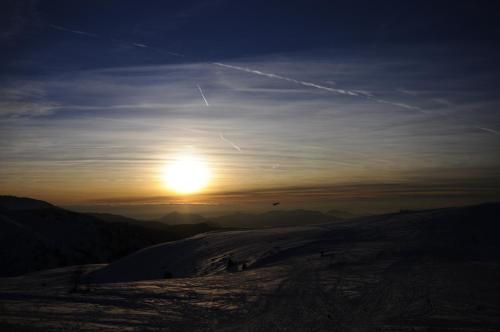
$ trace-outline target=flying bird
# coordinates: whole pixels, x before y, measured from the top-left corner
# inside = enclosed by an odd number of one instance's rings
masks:
[[[279,202],[273,202],[272,204],[273,206],[277,206],[281,203]]]

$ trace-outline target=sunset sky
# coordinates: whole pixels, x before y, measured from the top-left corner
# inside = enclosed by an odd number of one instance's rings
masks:
[[[490,2],[409,2],[395,1],[306,1],[290,3],[283,1],[5,1],[0,12],[0,194],[34,197],[63,205],[108,204],[167,204],[188,203],[270,208],[270,203],[279,199],[284,208],[306,207],[325,208],[359,201],[393,208],[459,204],[500,199],[500,65],[498,12]],[[195,156],[210,173],[210,180],[197,192],[181,195],[164,183],[167,166],[186,156]]]

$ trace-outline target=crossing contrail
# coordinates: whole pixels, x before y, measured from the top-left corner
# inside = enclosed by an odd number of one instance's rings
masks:
[[[197,84],[197,87],[207,107],[209,107],[210,106],[205,96],[201,87],[199,87],[201,86]]]
[[[241,152],[241,148],[237,145],[231,141],[225,138],[223,134],[224,133],[220,133],[220,139],[229,144],[238,151]]]

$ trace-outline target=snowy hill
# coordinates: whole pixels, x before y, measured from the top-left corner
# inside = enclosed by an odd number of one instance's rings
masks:
[[[340,244],[367,241],[377,243],[374,249],[404,252],[410,255],[421,254],[451,257],[463,255],[500,255],[500,245],[496,241],[496,237],[500,232],[500,224],[495,221],[495,214],[500,212],[500,205],[492,204],[478,207],[422,211],[409,214],[402,213],[363,218],[351,221],[304,227],[288,227],[206,233],[183,240],[159,245],[144,249],[111,264],[92,274],[93,281],[102,282],[116,282],[159,279],[168,276],[178,277],[208,275],[232,269],[237,270],[252,268],[277,259],[282,260],[315,252],[325,252]]]
[[[303,246],[317,239],[325,230],[320,227],[295,227],[291,228],[274,228],[270,229],[216,232],[201,234],[183,240],[157,245],[137,252],[105,267],[91,275],[92,281],[101,282],[115,282],[160,279],[166,276],[180,277],[213,274],[230,270],[236,271],[257,266],[266,260],[277,255],[284,255],[293,249]]]

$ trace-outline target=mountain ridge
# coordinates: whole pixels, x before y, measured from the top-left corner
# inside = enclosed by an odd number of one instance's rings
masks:
[[[215,229],[213,225],[201,224],[170,226],[158,223],[126,222],[122,221],[105,221],[88,214],[79,213],[63,209],[46,202],[12,196],[1,196],[0,201],[0,243],[0,265],[1,269],[0,276],[13,276],[44,269],[79,264],[102,263],[111,261],[145,247],[158,243],[175,240]]]

